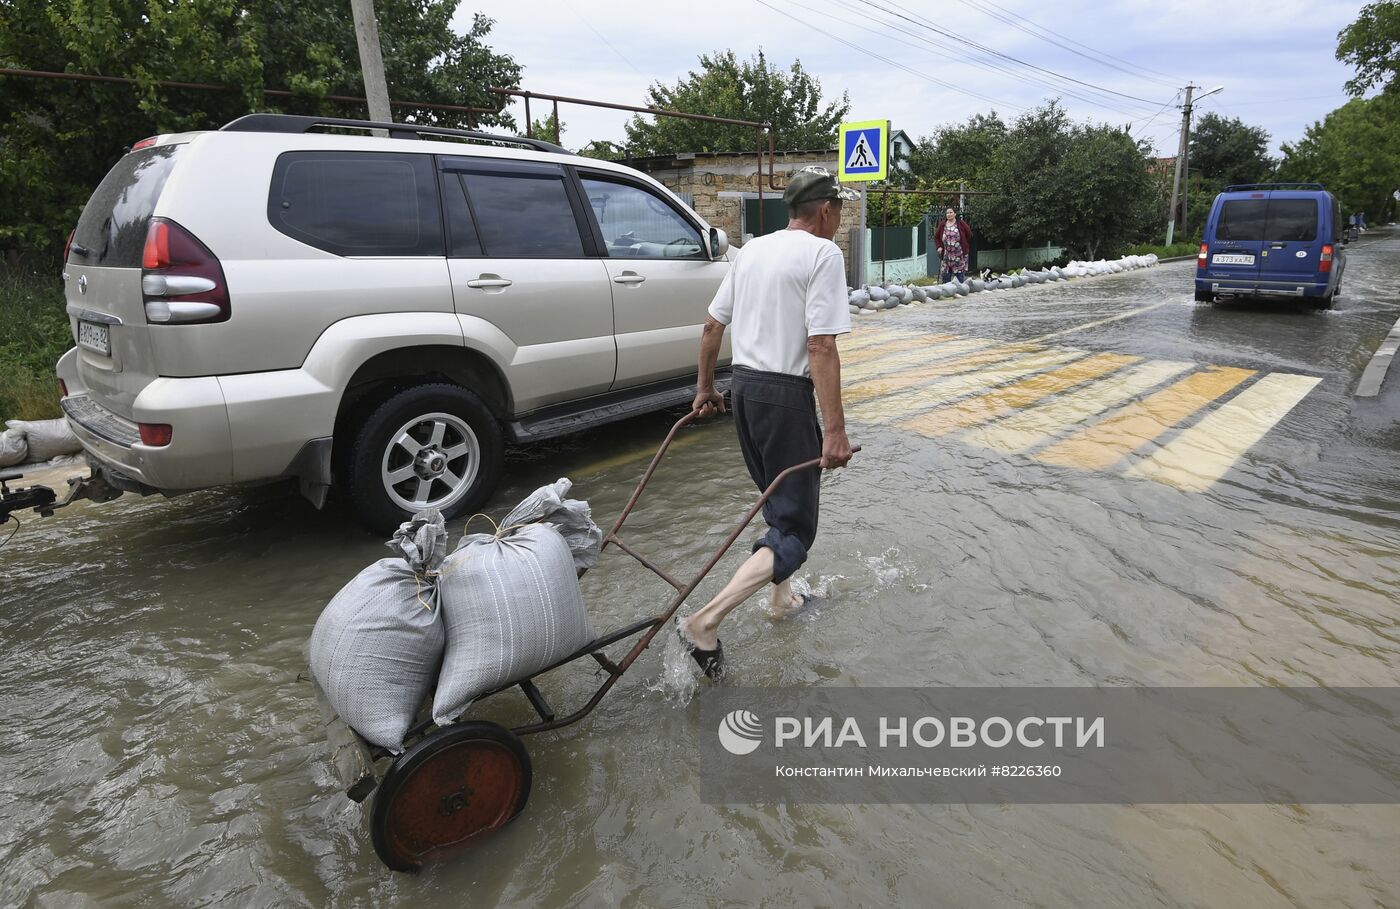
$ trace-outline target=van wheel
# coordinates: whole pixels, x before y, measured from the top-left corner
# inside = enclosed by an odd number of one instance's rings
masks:
[[[1208,291],[1196,290],[1194,297],[1195,301],[1199,303],[1214,303],[1216,298],[1214,294]]]
[[[370,411],[358,425],[349,427],[344,486],[351,508],[371,532],[388,534],[419,511],[435,507],[448,519],[482,505],[495,489],[502,471],[503,447],[501,428],[482,401],[474,393],[455,385],[442,383],[416,386],[397,392]]]
[[[1320,311],[1330,310],[1333,308],[1336,294],[1332,293],[1319,298],[1313,304],[1313,308]]]

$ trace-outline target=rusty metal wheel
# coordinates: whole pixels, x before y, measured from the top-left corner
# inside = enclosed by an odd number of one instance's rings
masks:
[[[434,731],[406,750],[387,772],[377,792],[371,816],[371,837],[377,854],[388,867],[397,871],[416,871],[429,862],[481,840],[516,817],[526,805],[532,782],[532,767],[527,751],[518,737],[504,727],[489,722],[475,721],[456,724]]]

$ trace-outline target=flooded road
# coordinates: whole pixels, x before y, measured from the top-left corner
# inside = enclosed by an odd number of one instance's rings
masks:
[[[361,809],[339,791],[305,666],[305,644],[320,609],[348,578],[385,551],[336,509],[318,515],[298,499],[265,489],[81,505],[26,525],[0,555],[0,692],[8,722],[0,747],[0,890],[6,905],[481,906],[935,905],[968,906],[1400,906],[1400,806],[710,806],[700,802],[696,705],[705,693],[666,676],[663,647],[648,652],[585,722],[529,739],[535,785],[525,813],[481,848],[416,877],[390,874],[376,860]],[[1400,239],[1381,238],[1353,247],[1337,310],[1320,314],[1292,304],[1204,307],[1191,302],[1192,262],[862,316],[843,349],[851,437],[866,450],[823,482],[823,529],[798,582],[820,595],[805,613],[777,622],[749,603],[723,626],[731,684],[750,686],[1400,686],[1399,375],[1373,400],[1353,398],[1357,376],[1400,313]],[[628,541],[685,574],[700,564],[754,497],[727,417],[684,433],[628,526]],[[568,475],[602,524],[615,517],[674,415],[659,415],[513,454],[509,482],[489,508],[497,517],[537,485]],[[658,610],[669,589],[615,553],[582,580],[595,628],[615,627]],[[541,684],[557,708],[582,703],[598,681],[581,665],[558,670]],[[482,717],[520,723],[529,705],[508,695],[486,705]],[[693,600],[702,603],[743,555],[734,553]]]

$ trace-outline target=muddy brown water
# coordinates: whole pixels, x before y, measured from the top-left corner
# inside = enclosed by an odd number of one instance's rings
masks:
[[[0,698],[7,719],[0,743],[0,892],[6,905],[478,906],[937,905],[978,906],[1375,906],[1400,904],[1400,808],[1389,806],[712,806],[701,803],[695,699],[705,695],[667,673],[661,647],[647,654],[585,722],[528,740],[536,777],[526,813],[482,847],[416,877],[387,873],[371,850],[363,810],[339,794],[305,669],[305,643],[320,609],[343,582],[386,551],[336,511],[318,515],[296,499],[265,489],[79,505],[48,521],[30,521],[0,554]],[[851,426],[864,451],[848,470],[826,476],[821,538],[799,581],[821,595],[805,614],[775,623],[750,603],[723,628],[735,685],[1396,685],[1400,533],[1394,515],[1397,461],[1383,422],[1349,418],[1349,384],[1399,310],[1400,242],[1353,253],[1354,296],[1325,317],[1282,309],[1246,314],[1191,305],[1188,267],[1172,266],[1020,296],[1008,291],[970,308],[914,308],[879,317],[912,328],[1015,339],[1167,299],[1171,305],[1079,335],[1082,346],[1241,362],[1256,368],[1310,368],[1324,383],[1216,486],[1201,494],[1114,475],[1072,471],[878,425]],[[629,526],[629,539],[685,572],[700,564],[753,497],[727,421],[687,431]],[[671,417],[659,416],[513,455],[510,482],[490,506],[498,515],[535,485],[569,475],[603,521],[616,515]],[[619,625],[659,609],[668,588],[616,554],[583,580],[596,627]],[[557,706],[581,702],[597,680],[580,665],[555,672],[542,686]],[[496,720],[524,719],[528,706],[508,699],[485,709]]]

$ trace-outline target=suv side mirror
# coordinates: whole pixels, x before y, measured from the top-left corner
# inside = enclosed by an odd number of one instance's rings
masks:
[[[710,252],[712,260],[717,260],[724,257],[729,247],[729,243],[726,232],[717,228],[711,227],[709,231],[709,238]]]

